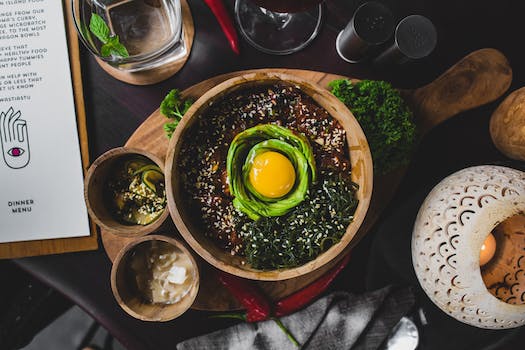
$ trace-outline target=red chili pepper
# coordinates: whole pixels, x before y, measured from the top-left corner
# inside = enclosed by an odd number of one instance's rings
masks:
[[[266,297],[249,281],[234,276],[221,271],[218,271],[218,280],[223,284],[246,309],[246,314],[244,318],[248,322],[254,322],[266,320],[271,316],[271,308],[270,303]]]
[[[251,282],[223,272],[219,270],[218,275],[219,281],[223,284],[246,309],[246,313],[233,313],[210,316],[213,318],[231,318],[240,319],[247,322],[255,322],[267,320],[271,318],[285,334],[292,343],[298,347],[300,346],[297,340],[278,318],[271,317],[271,308],[268,300]]]
[[[240,53],[239,47],[239,43],[237,33],[230,16],[226,9],[222,0],[204,0],[215,16],[219,23],[232,49],[236,54]]]
[[[274,315],[277,317],[281,317],[287,315],[299,310],[306,306],[327,289],[336,277],[347,265],[350,259],[350,253],[349,253],[330,270],[318,279],[302,289],[278,301],[274,309]]]

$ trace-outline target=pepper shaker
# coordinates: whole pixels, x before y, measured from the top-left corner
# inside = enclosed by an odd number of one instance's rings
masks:
[[[389,9],[384,5],[378,2],[372,1],[365,3],[358,7],[348,25],[339,34],[336,41],[336,48],[340,57],[346,61],[352,63],[360,62],[370,56],[378,46],[386,42],[392,36],[394,28],[394,21],[393,16]]]
[[[437,43],[437,34],[434,24],[427,18],[420,15],[411,15],[406,17],[397,25],[394,36],[394,43],[377,57],[373,62],[380,64],[389,64],[394,63],[401,64],[406,62],[423,58],[429,55],[434,49]]]

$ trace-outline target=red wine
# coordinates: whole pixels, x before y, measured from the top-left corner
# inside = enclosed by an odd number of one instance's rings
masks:
[[[324,1],[325,0],[250,0],[259,6],[274,12],[289,13],[306,11],[307,10]]]

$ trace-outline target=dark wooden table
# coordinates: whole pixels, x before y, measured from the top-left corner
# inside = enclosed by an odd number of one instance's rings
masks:
[[[348,21],[356,7],[364,1],[344,0],[326,0],[328,14],[319,37],[303,51],[289,56],[271,56],[258,52],[241,40],[241,55],[237,56],[231,51],[215,19],[201,0],[190,0],[196,31],[194,46],[188,63],[177,75],[160,84],[144,87],[131,86],[115,80],[102,71],[85,49],[81,53],[91,157],[95,158],[108,149],[122,145],[147,116],[157,108],[164,95],[173,87],[182,89],[218,74],[252,68],[282,67],[308,69],[335,73],[360,78],[381,79],[391,81],[396,87],[409,88],[421,86],[431,81],[451,65],[470,52],[483,47],[499,48],[508,58],[515,73],[511,91],[525,85],[525,52],[522,47],[525,33],[525,3],[515,0],[488,1],[484,0],[427,0],[385,1],[394,11],[399,19],[413,13],[427,15],[438,29],[438,46],[432,55],[423,61],[384,70],[367,64],[351,65],[341,60],[336,53],[334,43],[337,34]],[[113,299],[109,285],[110,263],[103,250],[91,252],[21,259],[14,261],[21,267],[61,292],[83,308],[108,329],[129,349],[152,349],[173,347],[181,340],[227,326],[229,322],[208,320],[206,312],[190,311],[174,321],[166,323],[147,323],[135,320],[125,314]],[[425,137],[395,200],[394,208],[421,187],[438,181],[450,173],[468,166],[500,161],[505,159],[491,143],[488,128],[490,115],[500,100],[489,105],[462,114],[438,127]],[[367,237],[357,248],[353,262],[335,286],[357,292],[364,290],[364,279],[371,238]],[[234,1],[227,0],[231,10]]]

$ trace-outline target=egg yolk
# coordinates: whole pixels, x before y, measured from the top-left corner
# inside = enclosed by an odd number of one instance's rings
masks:
[[[255,156],[249,174],[249,180],[251,184],[258,193],[269,198],[278,198],[287,194],[292,188],[294,186],[296,174],[293,166],[289,159],[280,153],[272,151],[268,151]]]

